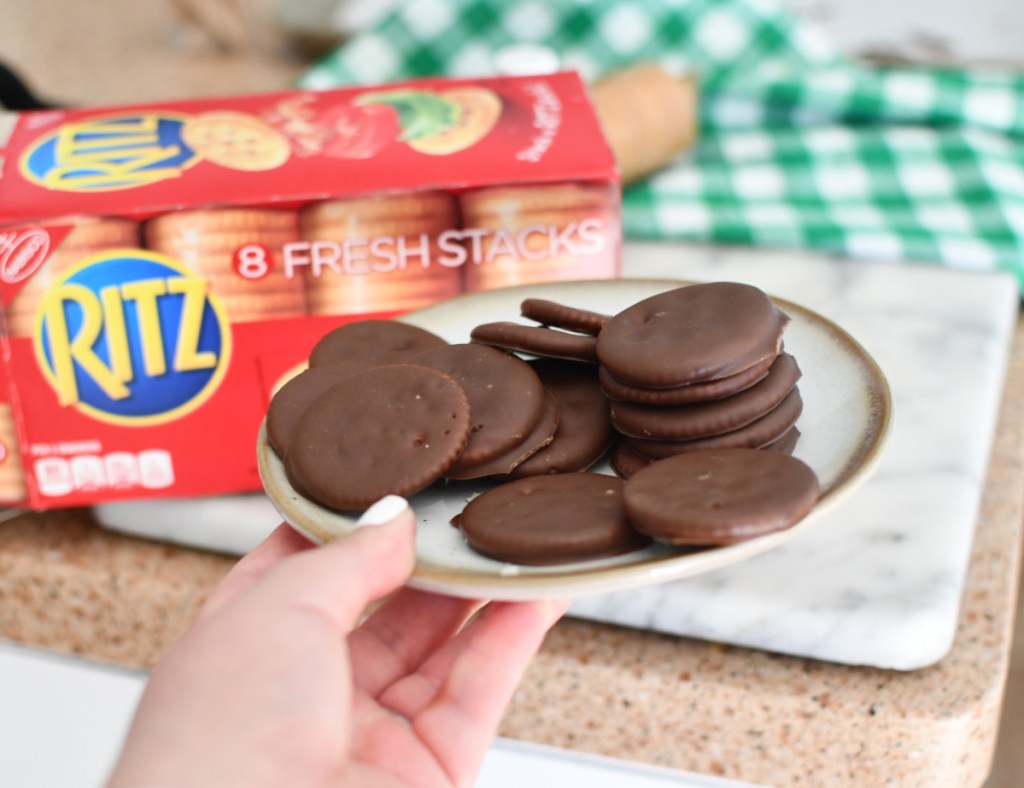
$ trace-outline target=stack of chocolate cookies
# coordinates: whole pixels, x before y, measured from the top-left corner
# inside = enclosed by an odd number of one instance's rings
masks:
[[[600,384],[611,401],[612,424],[622,436],[611,459],[616,470],[625,477],[651,462],[698,449],[721,448],[774,448],[790,452],[797,436],[794,426],[803,408],[796,384],[801,374],[795,359],[783,351],[782,335],[789,320],[759,288],[727,281],[679,288],[644,300],[615,315],[600,332],[597,342]]]

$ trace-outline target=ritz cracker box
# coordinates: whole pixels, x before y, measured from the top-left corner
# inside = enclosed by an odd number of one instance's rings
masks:
[[[529,282],[619,276],[620,204],[617,169],[580,78],[570,72],[542,76],[467,80],[429,79],[369,88],[283,93],[112,108],[0,114],[0,301],[2,308],[0,390],[0,503],[42,509],[138,498],[209,495],[261,489],[253,446],[271,394],[296,371],[323,333],[351,319],[390,317],[462,293]]]

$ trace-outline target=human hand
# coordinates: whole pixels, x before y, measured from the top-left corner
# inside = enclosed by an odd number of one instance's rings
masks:
[[[377,522],[318,548],[285,524],[233,568],[203,606],[191,628],[153,670],[108,788],[151,786],[453,786],[471,785],[517,683],[547,631],[565,610],[566,602],[484,603],[401,588],[360,625],[355,626],[367,605],[402,587],[414,565],[414,516],[403,499],[389,496],[369,510],[361,522]]]

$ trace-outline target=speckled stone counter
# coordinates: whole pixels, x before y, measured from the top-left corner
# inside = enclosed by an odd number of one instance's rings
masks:
[[[845,786],[883,785],[980,786],[990,768],[1009,656],[1019,567],[1023,487],[1024,404],[1015,393],[1024,390],[1024,323],[1017,330],[991,466],[986,483],[958,633],[951,653],[934,667],[909,673],[847,667],[567,619],[556,626],[523,682],[501,728],[507,736],[672,767],[774,785]],[[94,527],[87,511],[25,515],[0,526],[0,637],[131,666],[149,666],[185,628],[199,603],[232,563],[230,558],[116,535]]]

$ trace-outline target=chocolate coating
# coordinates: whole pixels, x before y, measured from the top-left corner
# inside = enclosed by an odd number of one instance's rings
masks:
[[[363,509],[387,494],[410,495],[423,489],[444,474],[468,442],[471,422],[469,401],[460,385],[443,372],[415,365],[390,365],[373,368],[337,382],[309,404],[294,429],[284,460],[286,475],[297,490],[328,508],[345,511]]]
[[[338,382],[375,366],[375,362],[337,362],[337,363],[306,369],[283,386],[272,399],[267,412],[266,425],[268,440],[279,456],[284,457],[292,434],[299,420],[312,401]]]
[[[479,325],[471,331],[471,342],[490,345],[512,351],[518,351],[539,356],[593,363],[597,361],[596,348],[596,339],[592,336],[569,333],[549,328],[523,325],[510,322],[496,322]]]
[[[754,421],[776,407],[794,387],[802,374],[793,356],[783,353],[776,358],[767,376],[755,385],[727,398],[706,402],[674,406],[661,406],[622,402],[616,402],[611,407],[612,423],[618,431],[625,435],[647,439],[672,440],[683,440],[717,435],[733,431]]]
[[[530,363],[545,387],[554,397],[560,406],[561,418],[552,442],[512,470],[512,479],[541,474],[584,471],[596,462],[607,450],[613,438],[608,400],[598,387],[595,366],[554,359],[540,359]]]
[[[523,564],[544,565],[574,562],[621,554],[642,547],[647,541],[630,527],[622,507],[623,480],[607,475],[574,473],[538,476],[510,482],[491,489],[471,501],[455,521],[472,548],[484,555],[500,560]]]
[[[793,427],[781,437],[761,447],[762,450],[773,451],[779,452],[785,454],[792,454],[794,451],[801,435],[800,431],[795,427]]]
[[[647,298],[615,315],[597,337],[597,352],[600,363],[618,380],[629,385],[651,388],[667,388],[732,376],[779,352],[782,333],[788,320],[759,288],[731,282],[718,282],[683,287]]]
[[[544,325],[595,336],[600,333],[610,316],[595,312],[567,306],[551,301],[543,299],[532,298],[524,300],[521,304],[521,315]]]
[[[450,469],[446,475],[449,479],[466,480],[494,476],[506,475],[512,472],[523,463],[551,444],[559,426],[561,414],[558,402],[550,392],[546,392],[541,419],[530,434],[521,442],[505,453],[475,465],[471,465]]]
[[[423,329],[392,320],[364,320],[345,324],[333,330],[320,339],[311,352],[309,362],[310,367],[320,366],[340,361],[371,361],[381,363],[400,363],[430,348],[448,345],[443,339]]]
[[[746,389],[764,379],[775,359],[771,357],[767,357],[755,365],[734,375],[712,381],[693,383],[666,389],[653,389],[630,386],[617,380],[603,367],[599,367],[599,379],[602,389],[608,398],[616,401],[635,402],[650,405],[678,405],[715,400],[730,396]]]
[[[680,545],[710,545],[729,544],[786,529],[800,521],[813,507],[818,498],[819,486],[814,472],[803,462],[785,454],[748,449],[722,449],[689,453],[656,462],[635,472],[625,484],[623,502],[629,518],[636,529],[658,540]]]
[[[439,370],[449,375],[463,387],[469,400],[472,413],[472,430],[469,442],[451,470],[456,473],[502,455],[521,443],[535,428],[543,413],[545,394],[542,384],[534,371],[521,359],[492,347],[476,344],[456,344],[432,349],[416,356],[411,362]]]
[[[628,479],[638,471],[656,461],[642,455],[631,445],[625,441],[620,441],[613,447],[610,459],[611,466],[623,479]]]
[[[715,448],[760,448],[779,439],[794,426],[802,412],[803,404],[798,388],[794,388],[778,406],[760,418],[741,428],[719,435],[682,441],[667,441],[632,438],[624,439],[632,448],[642,455],[654,459],[659,459],[690,451]]]

